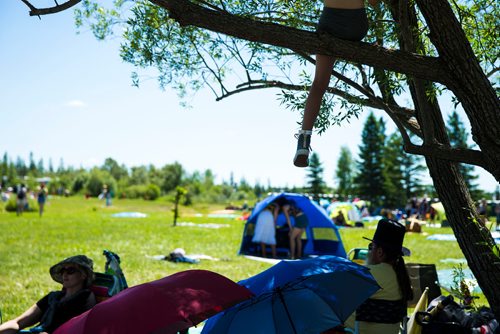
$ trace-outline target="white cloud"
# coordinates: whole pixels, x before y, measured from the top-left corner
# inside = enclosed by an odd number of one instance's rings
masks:
[[[84,102],[79,100],[72,100],[66,103],[67,108],[68,107],[75,108],[81,108],[85,106],[86,106]]]

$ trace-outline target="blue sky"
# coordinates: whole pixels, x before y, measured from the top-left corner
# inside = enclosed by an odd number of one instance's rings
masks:
[[[87,29],[77,35],[72,10],[39,18],[28,16],[29,9],[19,0],[1,0],[0,5],[0,124],[1,128],[0,155],[7,151],[12,159],[20,156],[27,161],[31,151],[37,160],[43,158],[46,163],[51,158],[56,168],[61,157],[66,165],[89,167],[102,164],[105,158],[110,157],[130,167],[150,163],[159,166],[177,161],[189,172],[211,168],[220,180],[228,180],[232,171],[236,181],[244,178],[249,182],[281,186],[304,185],[306,170],[294,167],[292,163],[295,146],[294,134],[300,116],[279,105],[275,90],[248,92],[217,102],[209,90],[202,90],[189,101],[192,107],[188,109],[181,108],[177,94],[171,90],[161,91],[155,79],[142,83],[140,88],[132,87],[130,77],[133,67],[119,58],[119,38],[99,43]],[[359,120],[355,119],[341,127],[333,127],[324,134],[313,138],[312,146],[325,166],[324,180],[331,186],[341,145],[347,145],[356,156],[366,111]],[[492,192],[496,185],[494,178],[478,168],[480,188]]]

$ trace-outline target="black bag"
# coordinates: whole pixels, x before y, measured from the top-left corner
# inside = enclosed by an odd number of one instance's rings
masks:
[[[429,264],[408,263],[406,266],[413,290],[413,299],[408,302],[408,307],[415,307],[421,296],[426,287],[430,288],[429,289],[428,294],[428,299],[432,300],[440,296],[441,292],[440,288],[438,284],[438,279],[436,267],[434,264]]]
[[[489,308],[485,307],[476,312],[472,312],[452,300],[450,303],[428,320],[425,320],[426,316],[430,316],[428,312],[417,312],[416,320],[422,327],[422,334],[467,334],[472,333],[472,329],[480,327],[489,323],[494,319],[494,315]],[[441,296],[436,298],[429,304],[428,311],[432,310],[436,306],[438,302],[446,297]]]

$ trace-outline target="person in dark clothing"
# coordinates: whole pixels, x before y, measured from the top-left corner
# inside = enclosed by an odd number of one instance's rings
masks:
[[[37,327],[39,333],[43,333],[50,334],[68,320],[90,309],[97,303],[94,295],[89,288],[94,279],[93,265],[93,261],[84,255],[77,255],[65,259],[50,268],[51,277],[57,282],[62,284],[62,290],[58,291],[52,291],[33,305],[20,316],[1,325],[0,326],[0,334],[14,334],[23,329],[39,323]]]
[[[23,184],[22,186],[18,188],[17,193],[17,197],[16,206],[17,204],[16,211],[18,216],[22,215],[23,212],[27,203],[27,198],[26,189]]]
[[[47,190],[45,186],[46,185],[42,183],[40,186],[40,188],[37,194],[37,200],[39,207],[39,216],[41,217],[43,214],[44,208],[47,198]]]

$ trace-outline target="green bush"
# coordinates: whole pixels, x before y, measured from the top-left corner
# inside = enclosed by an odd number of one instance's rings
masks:
[[[17,210],[17,199],[15,195],[14,195],[9,198],[5,205],[5,211],[10,212],[16,212]],[[33,212],[38,210],[38,206],[37,202],[33,199],[29,198],[28,201],[28,208],[25,208],[24,212]]]
[[[150,184],[146,187],[146,191],[143,198],[147,200],[155,200],[160,196],[161,192],[160,188],[156,185],[154,184]]]
[[[124,198],[134,199],[141,198],[147,200],[155,200],[159,197],[161,192],[159,186],[152,184],[146,185],[136,185],[130,186],[123,191]]]
[[[145,189],[146,187],[142,185],[134,185],[127,187],[123,192],[123,194],[125,198],[134,199],[141,198],[143,193],[145,192]]]
[[[100,170],[94,167],[90,173],[89,177],[85,186],[87,192],[92,196],[97,196],[102,193],[105,184],[107,186],[109,191],[113,194],[117,192],[117,185],[116,181],[109,172]]]

